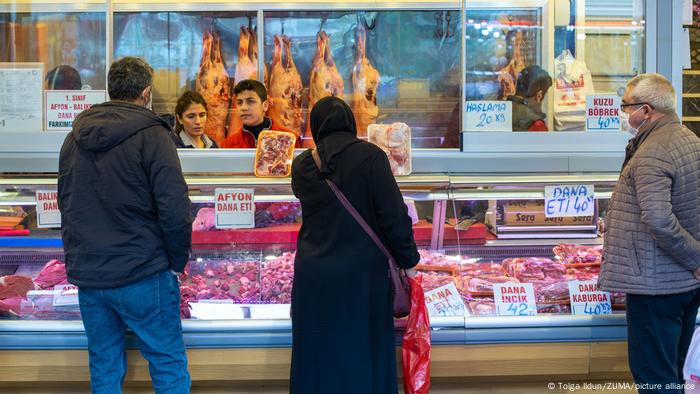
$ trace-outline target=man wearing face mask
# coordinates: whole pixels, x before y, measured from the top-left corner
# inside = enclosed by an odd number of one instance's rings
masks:
[[[58,202],[62,217],[62,234],[68,280],[79,287],[79,303],[88,343],[92,393],[120,393],[126,370],[125,336],[128,327],[136,335],[141,352],[148,362],[153,386],[156,393],[189,393],[190,382],[180,317],[180,295],[176,272],[182,272],[189,258],[191,242],[191,205],[169,125],[150,110],[153,69],[141,59],[126,57],[112,63],[108,76],[108,90],[111,101],[91,107],[76,118],[71,132],[66,137],[59,156]]]
[[[642,74],[629,81],[622,102],[621,109],[629,130],[635,136],[629,141],[620,177],[608,207],[604,245],[604,259],[599,278],[600,290],[626,293],[629,367],[637,384],[644,384],[639,393],[683,393],[677,386],[669,386],[683,383],[683,366],[693,333],[700,299],[700,139],[683,125],[676,114],[676,98],[674,88],[668,80],[659,74]],[[662,390],[647,390],[651,385],[661,385]]]
[[[542,110],[542,104],[545,96],[548,90],[552,85],[552,79],[546,71],[537,65],[529,66],[522,70],[518,77],[516,88],[516,94],[507,99],[512,102],[512,131],[549,131],[546,122],[546,115]]]

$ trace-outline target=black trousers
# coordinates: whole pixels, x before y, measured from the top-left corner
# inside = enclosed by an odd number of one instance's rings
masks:
[[[627,295],[627,313],[629,365],[635,381],[640,386],[639,393],[675,393],[682,394],[683,390],[676,387],[684,383],[683,367],[695,327],[696,316],[700,305],[700,288],[689,292],[665,296]]]

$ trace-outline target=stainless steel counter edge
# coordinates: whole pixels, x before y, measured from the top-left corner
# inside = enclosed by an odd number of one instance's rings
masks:
[[[522,151],[493,152],[461,152],[455,149],[414,149],[413,154],[413,174],[492,174],[564,174],[584,172],[618,172],[624,156],[624,149],[617,151],[583,152],[527,151],[525,146]],[[33,147],[21,145],[6,144],[0,148],[0,168],[3,172],[56,173],[60,146],[63,136],[52,133],[45,133]],[[225,149],[202,152],[194,150],[180,150],[179,154],[183,170],[186,174],[199,173],[228,173],[251,174],[253,170],[254,150],[248,149],[225,150]],[[295,154],[300,154],[303,150],[297,150]],[[26,135],[20,137],[26,140]],[[7,141],[13,140],[8,137]]]

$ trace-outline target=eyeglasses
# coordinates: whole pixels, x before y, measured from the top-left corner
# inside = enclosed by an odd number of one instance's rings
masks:
[[[636,103],[624,103],[620,105],[620,109],[624,112],[625,108],[643,105],[647,105],[652,109],[654,109],[654,107],[648,103],[646,102],[640,102]]]

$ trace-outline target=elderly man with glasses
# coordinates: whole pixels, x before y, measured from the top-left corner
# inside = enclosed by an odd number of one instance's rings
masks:
[[[604,260],[599,279],[600,289],[627,293],[628,356],[630,368],[636,382],[641,384],[639,393],[682,393],[683,374],[682,369],[693,333],[700,299],[700,139],[683,125],[676,114],[676,101],[674,88],[668,80],[659,74],[642,74],[629,81],[621,105],[623,123],[633,136],[628,144],[619,179],[609,205],[606,221]]]

